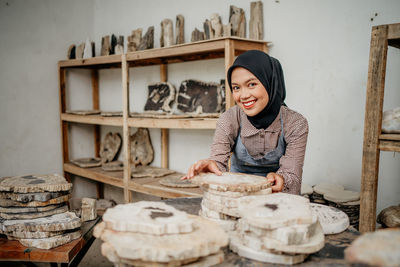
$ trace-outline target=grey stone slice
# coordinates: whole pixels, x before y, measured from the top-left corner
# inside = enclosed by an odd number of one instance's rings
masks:
[[[144,166],[148,165],[153,161],[154,157],[154,151],[151,142],[149,132],[147,128],[138,128],[136,133],[130,136],[131,146],[130,150],[131,156],[131,163],[135,166],[141,165]]]
[[[8,238],[13,240],[18,239],[29,239],[46,238],[54,236],[63,234],[66,231],[55,231],[51,232],[39,231],[34,232],[24,231],[16,231],[12,232],[8,232],[6,233]]]
[[[212,38],[218,38],[223,36],[223,29],[221,21],[221,17],[216,13],[215,13],[211,15],[210,19]]]
[[[379,214],[377,218],[377,222],[387,227],[391,227],[389,228],[396,227],[400,227],[400,206],[390,206],[390,207],[383,209]]]
[[[66,113],[78,115],[94,115],[99,114],[102,112],[99,110],[67,110]]]
[[[191,37],[191,42],[195,42],[205,40],[205,36],[204,32],[199,31],[196,27],[195,30],[192,32]]]
[[[149,27],[146,33],[143,37],[138,47],[137,46],[137,50],[141,50],[152,49],[154,46],[154,26],[150,26],[152,27]]]
[[[175,171],[164,168],[157,167],[151,166],[139,166],[134,169],[132,169],[131,176],[133,178],[139,178],[152,177],[154,178],[163,177],[167,175],[171,175],[171,174],[175,173]]]
[[[69,46],[67,55],[67,59],[75,59],[76,57],[76,46],[73,44]]]
[[[176,173],[168,175],[165,177],[160,179],[159,182],[162,185],[170,187],[183,188],[189,188],[198,187],[198,185],[194,184],[189,180],[188,179],[184,180],[180,179],[186,174],[180,173]]]
[[[250,7],[250,12],[249,33],[249,37],[250,39],[259,40],[263,40],[263,24],[264,26],[263,19],[263,5],[262,1],[259,1],[255,2],[251,2]]]
[[[100,153],[101,163],[104,163],[113,161],[117,157],[121,147],[122,141],[122,139],[119,133],[114,133],[108,132],[105,136],[103,141],[100,146]]]
[[[8,177],[4,177],[0,178],[0,191],[5,191],[19,193],[44,192],[47,191],[52,192],[63,191],[67,191],[72,188],[72,184],[68,182],[64,177],[58,174],[47,174],[43,175],[31,175]]]
[[[232,24],[232,35],[244,38],[246,38],[246,21],[245,14],[244,10],[235,6],[231,5],[230,8],[229,22]]]
[[[136,51],[140,44],[142,39],[142,30],[143,29],[139,28],[135,30],[133,30],[131,35],[127,37],[128,44],[127,45],[127,52],[132,52]]]
[[[91,158],[84,158],[72,159],[71,162],[78,166],[82,168],[86,168],[97,167],[101,166],[102,163],[100,158],[93,158],[89,157]]]
[[[344,252],[346,262],[353,264],[362,264],[370,266],[400,266],[400,229],[385,229],[383,230],[378,230],[374,232],[366,233],[357,238]]]
[[[20,202],[25,203],[33,201],[39,201],[44,202],[49,200],[53,198],[56,198],[70,193],[70,191],[63,191],[59,192],[50,192],[30,193],[20,193],[4,192],[0,192],[0,199],[8,199]]]
[[[8,213],[0,212],[0,218],[1,218],[8,220],[15,220],[28,219],[32,219],[44,217],[53,215],[63,213],[68,211],[68,207],[69,206],[65,205],[54,209],[41,212],[37,212],[19,213]]]
[[[19,242],[23,245],[29,247],[34,247],[42,249],[49,249],[63,245],[81,237],[81,232],[79,231],[75,231],[77,232],[73,232],[47,238],[37,239],[19,239]]]
[[[203,25],[205,40],[208,40],[213,38],[213,35],[211,25],[211,23],[207,18],[203,24]]]
[[[171,83],[167,82],[159,82],[161,83],[156,83],[148,85],[148,96],[147,101],[144,108],[145,111],[157,111],[172,112],[172,107],[174,103],[176,96],[176,89]]]
[[[101,167],[103,171],[123,171],[124,167],[124,163],[121,161],[113,161],[111,162],[103,163]]]
[[[161,23],[161,28],[160,43],[160,47],[167,47],[175,44],[174,39],[173,27],[173,23],[171,19],[164,19]]]
[[[10,214],[15,213],[29,213],[38,212],[38,213],[55,209],[60,207],[64,204],[54,204],[56,205],[51,205],[40,207],[0,207],[0,213],[6,213]]]
[[[400,134],[400,107],[398,107],[393,109],[389,110],[383,112],[382,125],[382,131],[383,133],[394,134]]]
[[[57,204],[61,203],[66,202],[69,200],[70,196],[69,193],[68,195],[64,195],[57,197],[53,199],[50,199],[46,201],[35,201],[27,202],[25,203],[8,199],[0,199],[0,206],[3,207],[40,207]]]
[[[110,36],[108,35],[103,37],[102,36],[101,49],[101,56],[106,56],[110,55],[111,48],[110,45]]]
[[[85,46],[83,56],[84,59],[88,58],[92,58],[94,55],[92,53],[92,43],[87,37],[85,44]]]
[[[191,80],[183,80],[179,88],[177,100],[177,109],[183,112],[196,113],[217,113],[221,111],[223,98],[221,92],[220,84],[211,82],[205,82],[189,79]]]
[[[184,39],[184,19],[183,15],[180,14],[176,16],[175,32],[176,38],[175,43],[178,44],[182,44],[185,42]]]
[[[319,204],[311,203],[311,208],[315,215],[316,214],[321,225],[323,230],[324,234],[337,234],[342,232],[346,230],[349,226],[349,218],[346,213],[336,208],[324,205]]]
[[[15,232],[19,231],[40,232],[48,232],[68,230],[77,228],[81,226],[80,218],[76,216],[74,212],[66,212],[64,213],[56,214],[51,216],[33,219],[17,220],[10,220],[0,221],[0,230],[4,232]]]
[[[76,55],[76,59],[82,59],[83,57],[85,47],[85,43],[81,43],[80,45],[76,47],[75,53]]]
[[[96,207],[96,199],[88,198],[82,198],[81,215],[81,221],[88,221],[93,220],[97,218]]]

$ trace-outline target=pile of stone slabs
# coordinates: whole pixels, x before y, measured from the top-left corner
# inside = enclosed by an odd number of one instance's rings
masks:
[[[249,196],[241,198],[238,210],[241,217],[238,222],[236,231],[230,232],[230,248],[241,256],[260,261],[281,264],[296,264],[304,261],[308,255],[319,251],[324,245],[324,233],[316,215],[312,211],[310,205],[309,200],[301,196],[282,193],[274,193],[274,194],[254,196]]]
[[[68,212],[68,208],[67,204],[72,184],[67,182],[65,178],[57,174],[50,174],[48,175],[31,175],[0,178],[0,231],[12,240],[17,240],[25,246],[49,249],[69,242],[80,237],[80,220],[74,213]]]
[[[240,216],[238,210],[238,205],[241,197],[252,195],[257,195],[270,194],[271,190],[270,185],[264,177],[237,173],[232,173],[224,172],[221,176],[211,173],[203,173],[196,176],[192,179],[192,183],[199,185],[203,191],[203,198],[201,205],[200,215],[203,217],[218,223],[224,230],[229,231],[235,230],[237,220]]]
[[[189,215],[164,203],[158,202],[141,201],[139,202],[120,205],[108,209],[103,216],[103,222],[96,226],[93,234],[104,242],[101,247],[101,253],[117,266],[125,265],[132,266],[211,266],[221,263],[225,257],[221,249],[228,244],[228,237],[224,231],[214,223],[196,216]]]

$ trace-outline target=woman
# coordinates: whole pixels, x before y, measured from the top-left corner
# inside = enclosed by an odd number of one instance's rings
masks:
[[[294,194],[300,194],[303,165],[308,133],[308,124],[306,119],[300,114],[288,108],[284,103],[286,93],[282,69],[279,61],[258,50],[251,50],[239,55],[227,72],[227,78],[234,99],[237,105],[231,108],[221,115],[218,121],[211,150],[211,156],[207,159],[198,161],[191,166],[187,174],[183,179],[190,179],[195,175],[202,172],[212,172],[219,175],[228,170],[228,161],[231,157],[230,171],[264,176],[272,185],[273,192],[286,192]]]

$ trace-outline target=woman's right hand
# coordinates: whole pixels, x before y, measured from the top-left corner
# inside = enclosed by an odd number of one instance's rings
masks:
[[[210,160],[206,159],[204,160],[200,160],[193,164],[189,169],[187,175],[181,178],[183,180],[187,179],[191,179],[196,175],[200,173],[206,172],[210,172],[214,173],[218,175],[222,175],[222,173],[219,169],[215,161],[214,160]]]

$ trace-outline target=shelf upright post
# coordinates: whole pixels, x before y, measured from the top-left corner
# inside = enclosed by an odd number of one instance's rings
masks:
[[[232,39],[228,38],[225,41],[224,55],[225,65],[225,89],[226,95],[225,93],[226,103],[226,110],[235,105],[235,103],[232,97],[231,92],[227,78],[226,79],[227,72],[229,68],[233,63],[235,55],[235,51],[234,42]]]
[[[124,200],[126,204],[132,201],[132,197],[131,193],[128,188],[131,177],[131,159],[130,146],[131,148],[130,139],[130,129],[128,125],[129,109],[129,69],[127,63],[126,54],[121,54],[122,81],[122,85],[123,89],[122,93],[123,103],[123,141],[124,163],[123,179],[124,189]]]
[[[162,128],[161,131],[161,167],[164,168],[168,168],[169,166],[169,154],[168,156],[169,150],[169,130],[166,128]],[[168,78],[167,64],[161,64],[160,67],[160,81],[163,82],[167,82]]]
[[[66,110],[66,69],[61,67],[59,63],[58,69],[59,77],[60,109],[61,134],[62,142],[62,156],[63,170],[64,168],[64,164],[68,162],[69,160],[69,156],[68,135],[68,124],[67,122],[62,120],[61,116]],[[64,176],[70,183],[71,179],[70,176],[67,172],[63,171]]]

